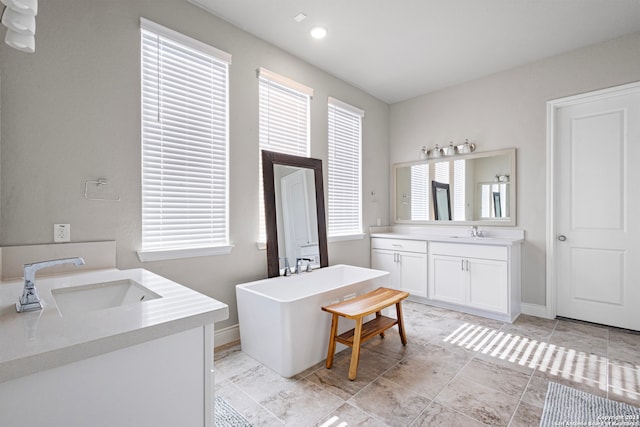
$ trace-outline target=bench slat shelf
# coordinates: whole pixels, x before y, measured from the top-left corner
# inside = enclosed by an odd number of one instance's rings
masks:
[[[367,322],[362,325],[362,331],[360,341],[361,344],[377,335],[378,335],[397,324],[397,320],[386,316],[381,316]],[[354,328],[336,337],[336,341],[351,347],[353,346],[355,328]]]
[[[332,314],[332,321],[326,368],[331,369],[337,341],[352,348],[351,359],[348,378],[355,381],[359,361],[360,345],[376,335],[385,336],[383,332],[397,324],[402,344],[406,346],[407,342],[403,324],[401,302],[409,296],[407,292],[386,288],[380,288],[346,301],[322,307],[322,310]],[[355,320],[355,328],[341,334],[337,335],[339,317],[342,317]],[[380,314],[382,310],[393,305],[396,306],[397,320]],[[363,324],[363,318],[373,313],[377,314],[375,318]]]

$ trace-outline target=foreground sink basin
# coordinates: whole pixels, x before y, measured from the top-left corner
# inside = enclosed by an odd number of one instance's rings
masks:
[[[113,281],[71,287],[51,289],[51,291],[61,315],[77,314],[132,304],[136,304],[162,297],[133,280],[127,279]]]

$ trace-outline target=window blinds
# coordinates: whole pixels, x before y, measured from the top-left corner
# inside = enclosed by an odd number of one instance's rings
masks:
[[[309,157],[309,130],[310,98],[313,93],[312,89],[287,78],[260,67],[258,71],[259,85],[259,149],[306,157]],[[266,242],[266,236],[262,171],[262,159],[260,153],[259,160],[259,242]]]
[[[411,166],[410,173],[410,186],[411,192],[410,194],[411,220],[418,220],[425,221],[429,219],[429,195],[430,189],[428,188],[429,176],[429,164],[427,163],[420,164]]]
[[[190,249],[228,244],[228,67],[232,56],[214,48],[141,18],[142,84],[142,251]]]
[[[329,237],[342,236],[362,233],[362,220],[361,173],[361,128],[364,112],[347,104],[333,98],[329,98],[328,109],[328,223],[327,229]]]

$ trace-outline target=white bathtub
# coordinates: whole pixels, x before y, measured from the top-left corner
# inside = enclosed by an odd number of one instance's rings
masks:
[[[236,286],[240,333],[242,350],[252,357],[285,377],[290,377],[318,363],[326,358],[330,330],[331,315],[321,310],[322,306],[345,300],[382,286],[387,286],[388,272],[346,265],[336,265],[288,277],[279,277],[242,284]],[[341,317],[339,333],[353,328],[353,322]],[[337,351],[346,347],[339,344]]]

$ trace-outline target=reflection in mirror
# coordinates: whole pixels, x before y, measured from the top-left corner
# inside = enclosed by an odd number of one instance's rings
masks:
[[[290,265],[294,265],[296,259],[301,258],[307,260],[313,268],[318,268],[320,264],[320,258],[318,240],[318,229],[316,216],[315,185],[313,170],[309,169],[279,165],[274,165],[274,177],[276,197],[276,209],[278,244],[278,249],[281,270],[285,267],[284,258],[288,259]]]
[[[509,206],[510,182],[505,182],[503,183],[480,183],[479,186],[478,196],[480,201],[480,209],[479,216],[483,219],[501,219],[509,217]]]
[[[451,213],[450,192],[449,194],[450,185],[448,184],[435,181],[432,181],[433,198],[434,210],[434,214],[435,220],[451,220]]]
[[[267,257],[268,277],[276,277],[283,274],[285,257],[291,267],[295,269],[296,259],[308,259],[313,267],[328,267],[325,209],[321,160],[284,154],[262,150],[265,216],[267,237]]]
[[[472,224],[476,223],[496,225],[515,225],[515,188],[516,167],[515,148],[490,152],[476,153],[394,165],[392,178],[394,182],[394,223],[427,223],[437,220],[431,188],[434,181],[449,185],[450,206],[449,211],[450,219],[455,223]],[[494,200],[491,187],[483,190],[482,184],[501,184],[496,191],[500,193]]]

